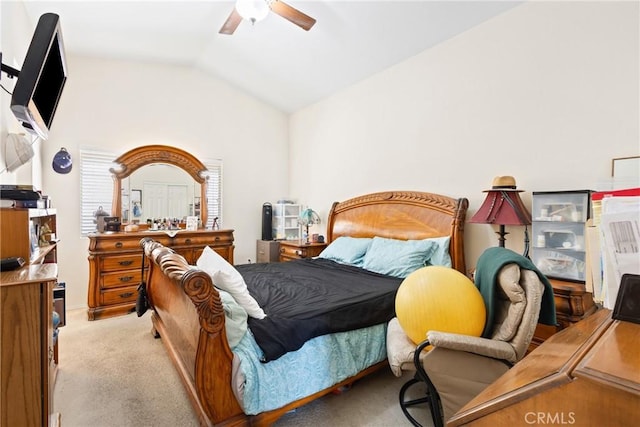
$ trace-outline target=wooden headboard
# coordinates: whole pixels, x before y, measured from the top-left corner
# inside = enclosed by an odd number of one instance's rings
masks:
[[[363,237],[381,237],[408,240],[416,240],[435,237],[450,236],[450,253],[453,268],[467,275],[464,252],[464,223],[469,201],[465,198],[456,199],[432,193],[399,191],[387,191],[361,196],[344,201],[334,203],[328,216],[327,239],[328,244],[340,236]]]

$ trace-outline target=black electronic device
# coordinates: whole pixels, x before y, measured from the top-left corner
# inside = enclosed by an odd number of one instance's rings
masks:
[[[38,191],[17,188],[15,189],[8,189],[0,188],[0,198],[3,199],[15,200],[26,201],[36,201],[41,199],[41,195]]]
[[[10,107],[14,115],[22,124],[25,129],[43,139],[47,139],[50,127],[58,105],[68,74],[64,47],[59,20],[59,15],[52,13],[45,13],[40,18],[36,26],[21,69],[17,70],[2,63],[1,69],[11,77],[18,77],[12,94]]]
[[[613,319],[627,321],[640,324],[640,275],[636,274],[623,274],[621,279],[620,286],[613,311],[612,316]]]
[[[10,271],[15,270],[21,267],[25,264],[25,260],[21,257],[9,257],[0,259],[0,271]]]
[[[271,203],[267,202],[262,205],[262,240],[273,240],[273,230],[272,221],[273,211]]]

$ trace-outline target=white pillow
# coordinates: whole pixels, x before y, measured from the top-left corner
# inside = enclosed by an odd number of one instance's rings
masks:
[[[207,246],[203,251],[196,263],[197,267],[209,274],[211,277],[215,286],[231,294],[239,305],[243,307],[249,316],[259,319],[266,317],[266,315],[255,299],[249,293],[245,282],[240,273],[220,255]]]

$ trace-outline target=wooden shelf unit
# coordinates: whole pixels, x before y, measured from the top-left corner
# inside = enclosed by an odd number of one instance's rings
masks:
[[[53,342],[53,290],[57,282],[57,263],[27,265],[17,270],[0,273],[0,399],[2,406],[0,426],[54,426],[59,424],[60,416],[53,413],[53,389],[57,364]]]
[[[22,257],[28,264],[51,263],[57,262],[57,240],[50,242],[43,242],[46,236],[40,236],[45,224],[49,227],[51,233],[57,236],[56,209],[50,209],[0,208],[0,230],[2,237],[0,241],[0,257],[4,258],[13,257]]]

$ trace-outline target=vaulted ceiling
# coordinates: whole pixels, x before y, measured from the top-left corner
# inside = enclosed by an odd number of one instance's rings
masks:
[[[388,1],[286,0],[287,4],[317,19],[316,24],[307,32],[274,13],[254,25],[247,21],[242,21],[233,35],[223,35],[218,32],[234,7],[234,1],[209,0],[177,1],[92,1],[39,1],[25,0],[24,6],[34,25],[41,13],[52,12],[60,14],[64,41],[68,54],[151,61],[197,67],[225,80],[252,95],[286,112],[293,112],[467,30],[517,5],[523,1],[430,1]]]

